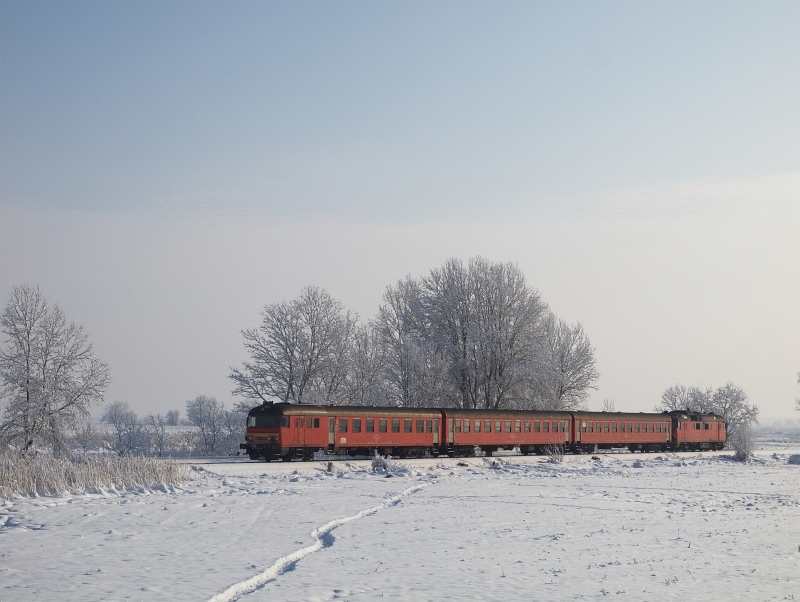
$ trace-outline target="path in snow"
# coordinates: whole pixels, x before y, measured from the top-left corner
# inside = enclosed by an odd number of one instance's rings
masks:
[[[335,519],[314,530],[311,534],[316,540],[313,545],[305,547],[278,559],[275,563],[262,573],[237,583],[211,598],[209,602],[231,602],[251,593],[276,579],[302,559],[318,551],[324,547],[330,547],[333,542],[332,531],[338,527],[352,521],[374,514],[383,509],[397,504],[406,496],[421,490],[425,486],[417,485],[409,488],[378,505],[361,511],[351,516]]]

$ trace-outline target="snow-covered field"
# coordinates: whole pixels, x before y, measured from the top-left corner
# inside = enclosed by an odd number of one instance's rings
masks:
[[[190,481],[180,488],[17,499],[0,506],[0,600],[232,600],[373,600],[377,598],[412,600],[551,600],[617,598],[633,600],[764,600],[800,598],[800,466],[787,465],[788,449],[760,453],[754,462],[740,465],[723,455],[609,454],[596,461],[587,456],[567,457],[563,464],[549,464],[538,458],[514,457],[404,461],[392,475],[372,472],[368,461],[335,462],[333,475],[325,472],[325,462],[273,464],[242,462],[196,465]]]

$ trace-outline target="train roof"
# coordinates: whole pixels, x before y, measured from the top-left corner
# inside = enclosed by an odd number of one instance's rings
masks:
[[[662,421],[668,419],[675,419],[679,421],[724,422],[725,419],[721,416],[709,413],[694,412],[686,411],[670,411],[672,412],[653,413],[597,412],[574,412],[575,420],[632,421]]]
[[[705,413],[686,410],[673,410],[668,414],[680,421],[720,422],[725,422],[725,417],[711,413]]]
[[[623,412],[574,412],[575,420],[606,421],[651,421],[656,422],[672,419],[667,414],[661,413],[647,413],[641,412],[637,413]]]
[[[320,406],[309,404],[276,403],[258,406],[250,410],[249,415],[285,415],[308,416],[353,416],[357,417],[370,416],[379,416],[441,418],[440,410],[427,408],[416,408],[373,406]]]
[[[514,410],[500,410],[482,409],[470,410],[451,408],[441,408],[448,418],[501,419],[505,418],[510,419],[555,419],[570,420],[572,415],[568,412],[546,411]]]

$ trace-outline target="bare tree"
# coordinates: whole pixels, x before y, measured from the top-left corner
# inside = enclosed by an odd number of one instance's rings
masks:
[[[467,267],[458,259],[448,260],[442,268],[432,270],[429,276],[421,280],[421,306],[424,313],[425,337],[448,362],[450,377],[459,391],[459,407],[493,409],[512,406],[521,398],[523,387],[536,356],[546,306],[535,291],[528,287],[517,265],[497,263],[478,257],[470,260]]]
[[[594,384],[599,376],[595,366],[594,350],[580,323],[572,326],[550,314],[545,321],[545,334],[538,358],[538,365],[533,371],[530,390],[535,409],[552,410],[585,410],[589,391],[596,388]]]
[[[2,423],[0,427],[0,445],[15,445],[24,453],[32,450],[37,442],[49,444],[56,454],[65,451],[64,436],[88,417],[91,404],[102,402],[109,379],[108,366],[94,357],[91,343],[81,326],[67,322],[64,312],[56,305],[51,306],[37,287],[23,285],[13,289],[8,304],[0,317],[0,327],[4,336],[4,346],[0,352],[0,400],[2,404]]]
[[[426,318],[423,307],[419,282],[407,277],[386,289],[374,328],[380,345],[384,350],[384,363],[382,373],[382,392],[388,405],[410,407],[434,406],[439,407],[454,405],[448,398],[451,387],[447,365],[442,356],[425,338]]]
[[[242,368],[232,368],[230,377],[235,383],[234,394],[266,403],[274,400],[299,403],[303,401],[307,388],[327,370],[332,372],[328,377],[329,385],[327,389],[338,387],[340,374],[330,366],[341,357],[341,349],[355,318],[325,291],[315,287],[306,287],[298,299],[266,306],[262,313],[262,323],[259,328],[242,331],[246,348],[251,357],[251,361],[245,362]]]
[[[749,429],[753,423],[758,423],[759,407],[749,404],[749,398],[742,388],[729,383],[715,390],[709,388],[705,390],[694,387],[688,388],[678,385],[669,388],[662,394],[661,403],[655,407],[655,411],[689,410],[699,412],[712,413],[723,416],[726,422],[728,439],[735,440],[736,433],[743,429]]]
[[[187,416],[190,422],[197,427],[199,433],[201,452],[206,455],[214,455],[219,451],[224,439],[225,418],[224,413],[224,406],[213,397],[199,396],[193,400],[186,402]]]
[[[602,412],[614,412],[615,410],[615,404],[614,400],[610,398],[607,398],[603,400]]]
[[[107,440],[108,447],[120,456],[147,455],[149,451],[149,434],[145,425],[140,422],[135,412],[130,409],[127,402],[115,401],[104,409],[101,421],[111,426],[113,430]]]
[[[178,426],[180,423],[180,416],[179,411],[175,410],[167,411],[166,418],[166,426]]]
[[[170,423],[161,414],[155,415],[149,413],[146,419],[147,424],[149,428],[152,448],[154,453],[159,457],[165,457],[169,444],[169,439],[166,426]]]
[[[386,402],[386,390],[383,385],[386,363],[386,347],[383,343],[377,330],[372,324],[355,326],[351,341],[350,354],[346,376],[346,389],[347,403],[351,405],[381,405]]]

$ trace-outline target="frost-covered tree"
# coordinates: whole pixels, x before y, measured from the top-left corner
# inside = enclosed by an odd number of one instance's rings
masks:
[[[149,454],[150,436],[146,425],[140,422],[136,413],[131,410],[127,402],[116,401],[105,407],[100,421],[107,424],[113,429],[106,438],[106,443],[109,448],[120,456],[145,455]]]
[[[13,288],[8,304],[0,317],[0,329],[4,339],[0,354],[0,413],[0,446],[14,445],[23,453],[31,451],[36,445],[42,443],[50,446],[56,454],[65,452],[65,437],[88,417],[91,405],[103,402],[109,379],[108,366],[94,356],[92,346],[81,326],[67,320],[59,305],[51,305],[38,288],[24,285]]]
[[[351,333],[355,322],[354,316],[324,290],[316,287],[306,287],[298,299],[264,306],[261,327],[242,331],[246,347],[251,359],[240,368],[231,368],[230,378],[235,382],[233,394],[265,403],[275,401],[301,403],[309,389],[313,390],[318,400],[321,395],[323,401],[332,401],[338,393],[342,378],[337,362],[341,362],[348,337]]]
[[[224,406],[214,398],[200,395],[193,400],[186,402],[186,412],[188,420],[198,429],[200,452],[206,455],[215,455],[219,450],[224,438],[225,421]]]
[[[165,457],[169,445],[169,438],[167,428],[169,424],[168,419],[160,414],[156,415],[150,413],[146,418],[146,422],[149,432],[152,449],[152,453],[159,457]]]
[[[458,407],[491,409],[512,406],[521,398],[523,387],[535,362],[546,307],[536,292],[527,286],[524,276],[515,264],[495,263],[477,256],[466,266],[458,259],[448,260],[442,268],[434,269],[428,276],[421,279],[421,307],[424,314],[422,321],[426,328],[424,336],[447,361],[449,376],[458,390]]]
[[[370,324],[356,326],[352,335],[348,366],[345,376],[346,400],[349,405],[383,405],[386,401],[386,391],[383,383],[383,379],[386,362],[386,350],[376,329]]]
[[[725,385],[715,390],[710,388],[703,390],[696,387],[686,387],[678,385],[669,388],[662,395],[660,404],[655,407],[656,412],[679,410],[686,410],[699,412],[712,413],[723,416],[727,425],[727,434],[729,439],[735,438],[737,431],[750,428],[753,423],[758,423],[759,408],[754,404],[750,404],[748,396],[743,389],[729,382]]]
[[[585,410],[590,390],[596,388],[594,384],[599,376],[595,363],[594,350],[580,323],[571,326],[550,313],[544,321],[544,337],[538,356],[538,364],[532,371],[530,382],[530,397],[534,409],[557,411],[578,410]]]
[[[167,426],[178,426],[180,423],[180,416],[179,411],[175,410],[167,412],[165,420]]]

